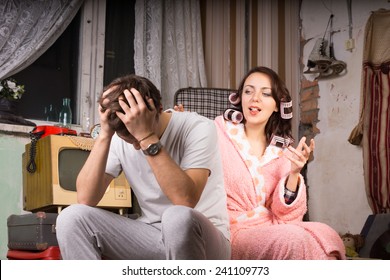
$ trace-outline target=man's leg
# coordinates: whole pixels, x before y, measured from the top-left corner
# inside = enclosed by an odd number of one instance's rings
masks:
[[[230,243],[216,227],[201,213],[191,208],[183,206],[172,206],[163,213],[162,220],[162,227],[163,241],[165,246],[167,259],[215,259],[219,260],[226,259],[230,259]]]
[[[101,209],[84,205],[77,204],[65,208],[60,214],[57,219],[57,237],[63,259],[101,259],[102,256],[107,259],[165,259],[165,253],[161,239],[161,231],[153,226]]]

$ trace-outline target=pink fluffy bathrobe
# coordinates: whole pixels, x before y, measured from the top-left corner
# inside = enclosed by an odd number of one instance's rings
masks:
[[[297,197],[289,206],[284,202],[284,185],[290,169],[291,163],[283,154],[290,151],[272,145],[268,146],[263,156],[259,158],[251,154],[249,146],[245,136],[243,124],[235,124],[225,121],[220,115],[215,121],[217,127],[224,171],[225,184],[231,228],[232,259],[297,259],[301,260],[308,259],[345,259],[345,251],[343,243],[337,232],[325,224],[316,222],[302,222],[303,217],[307,209],[306,202],[306,188],[302,176],[300,179]]]

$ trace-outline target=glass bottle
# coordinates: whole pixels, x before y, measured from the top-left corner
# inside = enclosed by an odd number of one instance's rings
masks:
[[[55,122],[58,120],[58,115],[56,110],[52,104],[50,104],[47,110],[46,116],[46,120],[48,121]]]
[[[63,103],[61,109],[59,113],[59,122],[58,126],[70,128],[72,121],[72,113],[70,105],[70,98],[63,98]]]

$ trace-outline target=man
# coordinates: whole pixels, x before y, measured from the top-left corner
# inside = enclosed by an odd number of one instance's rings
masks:
[[[213,122],[195,113],[179,113],[172,110],[162,112],[160,92],[148,79],[134,75],[129,75],[115,80],[105,89],[99,102],[101,131],[88,158],[78,176],[77,183],[78,204],[67,207],[60,214],[57,220],[57,237],[63,259],[99,259],[103,256],[107,259],[230,259],[230,248],[227,209],[220,156],[218,147],[216,130]],[[139,203],[142,212],[140,218],[134,220],[94,207],[98,204],[111,180],[119,175],[123,171]]]

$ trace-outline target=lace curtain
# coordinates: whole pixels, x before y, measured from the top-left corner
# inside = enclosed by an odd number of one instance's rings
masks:
[[[136,74],[148,78],[160,89],[162,96],[162,101],[164,109],[172,107],[175,93],[179,88],[188,87],[207,87],[205,71],[199,1],[197,0],[185,0],[181,1],[171,0],[156,1],[152,0],[137,0],[135,7],[135,36],[134,43],[135,53],[134,57]]]
[[[7,77],[11,76],[29,66],[53,44],[66,28],[77,13],[84,0],[44,0],[39,1],[33,0],[0,0],[0,80]]]

